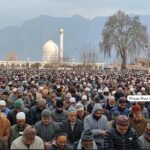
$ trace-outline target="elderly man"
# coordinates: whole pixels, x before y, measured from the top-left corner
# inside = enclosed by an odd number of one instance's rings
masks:
[[[127,150],[136,150],[134,149],[138,150],[142,148],[141,147],[140,143],[138,139],[138,137],[134,129],[129,127],[129,119],[128,117],[124,115],[121,115],[117,118],[116,123],[116,128],[112,128],[109,132],[108,131],[105,137],[104,144],[104,149],[108,150],[109,149],[121,150],[121,149],[125,150],[129,149]]]
[[[8,139],[10,135],[10,132],[11,126],[9,121],[4,114],[1,113],[1,108],[0,111],[0,149],[6,150],[5,149],[7,150],[8,146]]]
[[[98,150],[98,148],[94,140],[93,134],[92,134],[91,130],[84,130],[81,136],[81,138],[77,146],[77,150],[85,149]]]
[[[82,131],[83,131],[83,125],[82,121],[77,119],[77,110],[72,106],[71,106],[68,111],[68,119],[62,122],[62,124],[60,124],[60,128],[68,134],[68,139],[71,144],[74,144],[72,143],[76,142],[80,139]]]
[[[33,149],[39,149],[44,150],[44,144],[41,138],[37,136],[36,137],[36,132],[35,128],[31,126],[27,126],[24,131],[22,136],[18,137],[17,139],[12,142],[10,150],[11,148],[11,150],[22,149],[26,150]]]
[[[52,121],[51,114],[50,110],[48,109],[44,109],[41,114],[41,121],[40,121],[35,124],[36,132],[37,130],[37,135],[42,138],[45,144],[46,149],[50,144],[51,144],[53,139],[55,135],[56,130],[60,127],[56,124],[56,123]]]
[[[85,117],[84,122],[84,129],[87,129],[85,130],[90,129],[92,131],[94,138],[95,141],[98,146],[102,148],[103,147],[104,137],[105,136],[107,131],[109,127],[108,126],[108,118],[107,120],[106,116],[102,115],[103,111],[102,113],[102,108],[101,104],[98,104],[98,103],[94,105],[92,114],[89,115]]]
[[[18,114],[17,112],[16,119],[17,123],[11,127],[10,142],[14,141],[14,140],[20,136],[22,136],[23,132],[27,125],[26,122],[26,117],[24,112],[19,112]]]

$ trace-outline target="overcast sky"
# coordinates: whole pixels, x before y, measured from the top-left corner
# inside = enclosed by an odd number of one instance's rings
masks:
[[[29,19],[37,17],[41,15],[46,15],[60,17],[67,17],[71,16],[75,14],[79,14],[87,18],[92,18],[98,16],[107,16],[111,15],[119,10],[123,10],[127,13],[132,14],[150,14],[150,0],[0,0],[0,28],[7,27],[5,26],[19,25],[23,22]]]

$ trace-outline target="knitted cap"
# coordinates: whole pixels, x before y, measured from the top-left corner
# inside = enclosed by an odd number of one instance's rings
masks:
[[[76,108],[72,106],[70,106],[68,110],[68,114],[69,113],[77,112]]]
[[[142,110],[141,109],[141,108],[139,104],[134,104],[136,105],[132,105],[132,112],[134,113]]]
[[[86,129],[88,130],[84,130],[81,135],[81,140],[84,141],[93,141],[93,135],[91,131],[92,130]]]
[[[21,99],[17,99],[14,103],[14,108],[17,109],[21,109],[23,106],[23,100]]]
[[[119,103],[126,103],[126,98],[124,97],[120,97],[119,99]]]
[[[128,117],[124,115],[120,115],[120,117],[119,115],[116,121],[116,124],[122,126],[127,126],[129,123],[129,118]]]
[[[79,103],[77,103],[75,107],[77,111],[85,110],[84,109],[84,108],[83,104]]]
[[[41,117],[51,117],[51,111],[48,109],[44,109],[41,113]]]

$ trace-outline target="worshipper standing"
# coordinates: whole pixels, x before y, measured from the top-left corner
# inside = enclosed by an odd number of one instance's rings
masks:
[[[144,132],[139,138],[140,142],[141,140],[142,145],[142,149],[148,149],[146,150],[150,149],[150,119],[149,122],[147,124],[146,128]]]
[[[23,132],[27,125],[26,122],[26,117],[24,112],[18,112],[16,116],[16,124],[11,127],[10,142],[11,144],[12,142],[13,141],[20,136],[22,136]]]
[[[81,136],[81,134],[83,130],[83,123],[82,121],[77,119],[77,109],[76,111],[75,107],[71,106],[68,110],[68,116],[67,120],[63,121],[60,125],[60,129],[67,133],[68,135],[68,139],[71,145],[72,144],[73,146],[73,143],[79,141],[79,140]]]
[[[29,124],[33,125],[39,121],[41,120],[41,113],[46,107],[46,100],[42,98],[40,98],[39,100],[38,98],[36,105],[35,105],[30,108],[29,115]]]
[[[103,147],[104,137],[105,136],[108,129],[109,129],[108,124],[108,118],[107,120],[106,116],[102,115],[103,111],[102,113],[103,110],[101,104],[95,104],[93,108],[93,110],[92,114],[89,114],[89,115],[85,117],[84,122],[84,129],[86,130],[88,129],[92,131],[94,138],[95,141],[98,146],[102,148]]]
[[[141,112],[141,107],[137,104],[133,105],[132,106],[132,110],[133,118],[130,118],[130,127],[134,128],[137,133],[138,137],[142,135],[145,130],[147,123],[147,121],[144,117]]]
[[[11,126],[9,121],[3,113],[1,113],[1,108],[0,110],[0,149],[7,150],[8,148],[8,139],[10,135],[10,132]]]
[[[11,148],[11,150],[22,149],[26,150],[35,149],[39,149],[44,150],[44,145],[43,141],[40,137],[36,136],[36,131],[34,127],[33,126],[29,126],[29,124],[24,130],[23,135],[19,137],[15,140],[12,142],[10,150]]]
[[[141,149],[141,147],[140,143],[138,139],[138,137],[135,130],[134,129],[129,127],[129,119],[128,117],[124,115],[121,115],[117,118],[116,123],[116,128],[113,128],[109,131],[107,133],[104,140],[104,149],[109,150],[109,149],[122,150],[120,149],[125,150],[132,150],[136,149],[137,150]]]
[[[37,132],[37,136],[39,136],[44,142],[45,148],[48,148],[52,142],[54,138],[56,130],[60,127],[52,120],[51,115],[51,113],[49,109],[44,109],[41,114],[41,121],[39,121],[35,124],[35,128]]]
[[[88,113],[85,111],[83,104],[82,104],[79,102],[78,102],[75,107],[77,111],[77,119],[82,120],[80,121],[84,121],[84,119]]]
[[[6,102],[4,100],[0,100],[0,109],[3,114],[7,117],[8,113],[9,113],[10,109],[6,107]]]
[[[51,116],[53,120],[54,121],[60,123],[65,120],[67,119],[68,113],[65,109],[64,111],[64,107],[63,100],[59,99],[57,100],[56,101],[56,109],[52,111]]]
[[[92,134],[91,130],[87,129],[86,131],[85,129],[81,135],[81,138],[77,146],[77,149],[76,147],[73,149],[77,150],[86,149],[84,150],[89,149],[98,150],[98,148],[94,140],[93,134]]]
[[[127,101],[125,97],[121,97],[119,99],[118,98],[119,104],[111,109],[110,112],[111,116],[115,111],[117,111],[121,114],[119,115],[124,115],[129,116],[130,112],[131,113],[129,109],[128,109],[126,105]]]
[[[24,112],[26,114],[26,118],[27,118],[29,111],[26,107],[25,109],[23,103],[22,99],[17,99],[14,103],[14,109],[11,109],[8,114],[7,117],[11,124],[12,125],[16,124],[16,114],[19,112]]]
[[[51,150],[73,150],[73,147],[72,146],[68,144],[68,137],[67,133],[64,132],[59,129],[60,130],[57,130],[55,134],[55,138],[52,144],[48,149]]]

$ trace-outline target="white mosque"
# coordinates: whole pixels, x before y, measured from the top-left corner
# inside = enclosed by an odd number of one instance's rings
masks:
[[[82,63],[76,62],[64,62],[64,45],[63,47],[64,43],[63,44],[64,40],[64,30],[62,29],[60,29],[60,40],[59,47],[54,41],[50,40],[45,43],[42,48],[42,61],[32,61],[28,59],[25,61],[0,61],[0,68],[2,68],[2,66],[6,68],[16,68],[20,69],[22,68],[26,68],[28,62],[29,67],[33,64],[39,63],[41,64],[41,68],[43,68],[44,65],[47,64],[59,63],[60,64],[67,64],[72,66],[77,65],[82,65]],[[104,68],[104,63],[95,63],[95,64],[99,70],[99,68]]]
[[[42,58],[43,62],[51,63],[58,62],[63,63],[63,36],[64,32],[63,29],[60,29],[60,44],[59,48],[58,46],[54,41],[50,40],[46,42],[43,46],[43,54]]]

